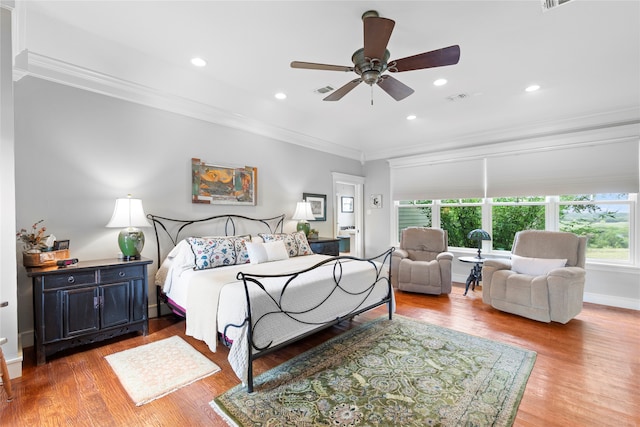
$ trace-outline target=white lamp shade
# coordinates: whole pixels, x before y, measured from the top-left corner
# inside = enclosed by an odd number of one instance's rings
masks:
[[[121,198],[116,200],[114,211],[112,216],[106,227],[114,228],[131,227],[152,227],[152,225],[147,219],[143,207],[141,199]]]
[[[304,202],[298,202],[292,219],[297,220],[301,220],[305,221],[314,220],[315,218],[311,208],[311,204],[308,202],[302,201]]]

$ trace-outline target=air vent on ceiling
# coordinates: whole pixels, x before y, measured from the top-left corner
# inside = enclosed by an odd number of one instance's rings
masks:
[[[470,97],[470,95],[465,93],[459,93],[461,94],[452,95],[445,98],[449,101],[458,101],[463,100]]]
[[[328,85],[314,90],[315,93],[321,94],[325,94],[334,90],[334,89],[332,86]]]
[[[547,11],[554,8],[569,2],[570,0],[541,0],[542,2],[542,7],[543,11]]]

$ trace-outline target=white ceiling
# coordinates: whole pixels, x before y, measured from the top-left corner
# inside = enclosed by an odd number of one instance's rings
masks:
[[[18,2],[19,48],[181,97],[242,118],[254,128],[267,128],[274,137],[368,160],[388,158],[484,144],[531,135],[640,119],[640,2],[575,0],[544,13],[539,0],[519,1],[70,1]],[[375,85],[372,89],[363,83],[338,102],[326,102],[313,90],[328,85],[338,88],[357,76],[348,72],[290,69],[291,60],[351,66],[351,54],[363,45],[362,13],[372,9],[397,22],[388,46],[392,60],[456,44],[462,49],[458,65],[393,74],[416,92],[398,103]],[[196,70],[189,62],[194,55],[208,60],[208,67]],[[528,94],[524,89],[535,82],[542,89]],[[448,84],[439,88],[432,84],[438,78],[447,78]],[[289,96],[282,102],[273,97],[280,90]],[[453,102],[446,98],[462,94],[467,98]],[[417,114],[417,120],[406,121],[407,114]]]

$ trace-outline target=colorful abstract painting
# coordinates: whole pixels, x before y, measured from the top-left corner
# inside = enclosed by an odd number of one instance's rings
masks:
[[[239,167],[215,165],[204,162],[199,159],[192,158],[192,203],[205,204],[256,205],[257,193],[257,168],[248,166]]]

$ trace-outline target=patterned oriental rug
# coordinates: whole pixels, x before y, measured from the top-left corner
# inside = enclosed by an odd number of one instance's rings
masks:
[[[137,406],[147,403],[166,395],[180,388],[219,371],[220,368],[178,336],[168,338],[109,355],[105,357],[128,394]],[[170,362],[169,367],[161,368]]]
[[[306,352],[255,378],[255,393],[248,394],[244,386],[238,385],[212,401],[211,405],[231,426],[314,426],[318,425],[345,426],[430,426],[511,426],[536,358],[535,352],[477,337],[396,315],[390,322],[386,316],[348,331]]]

